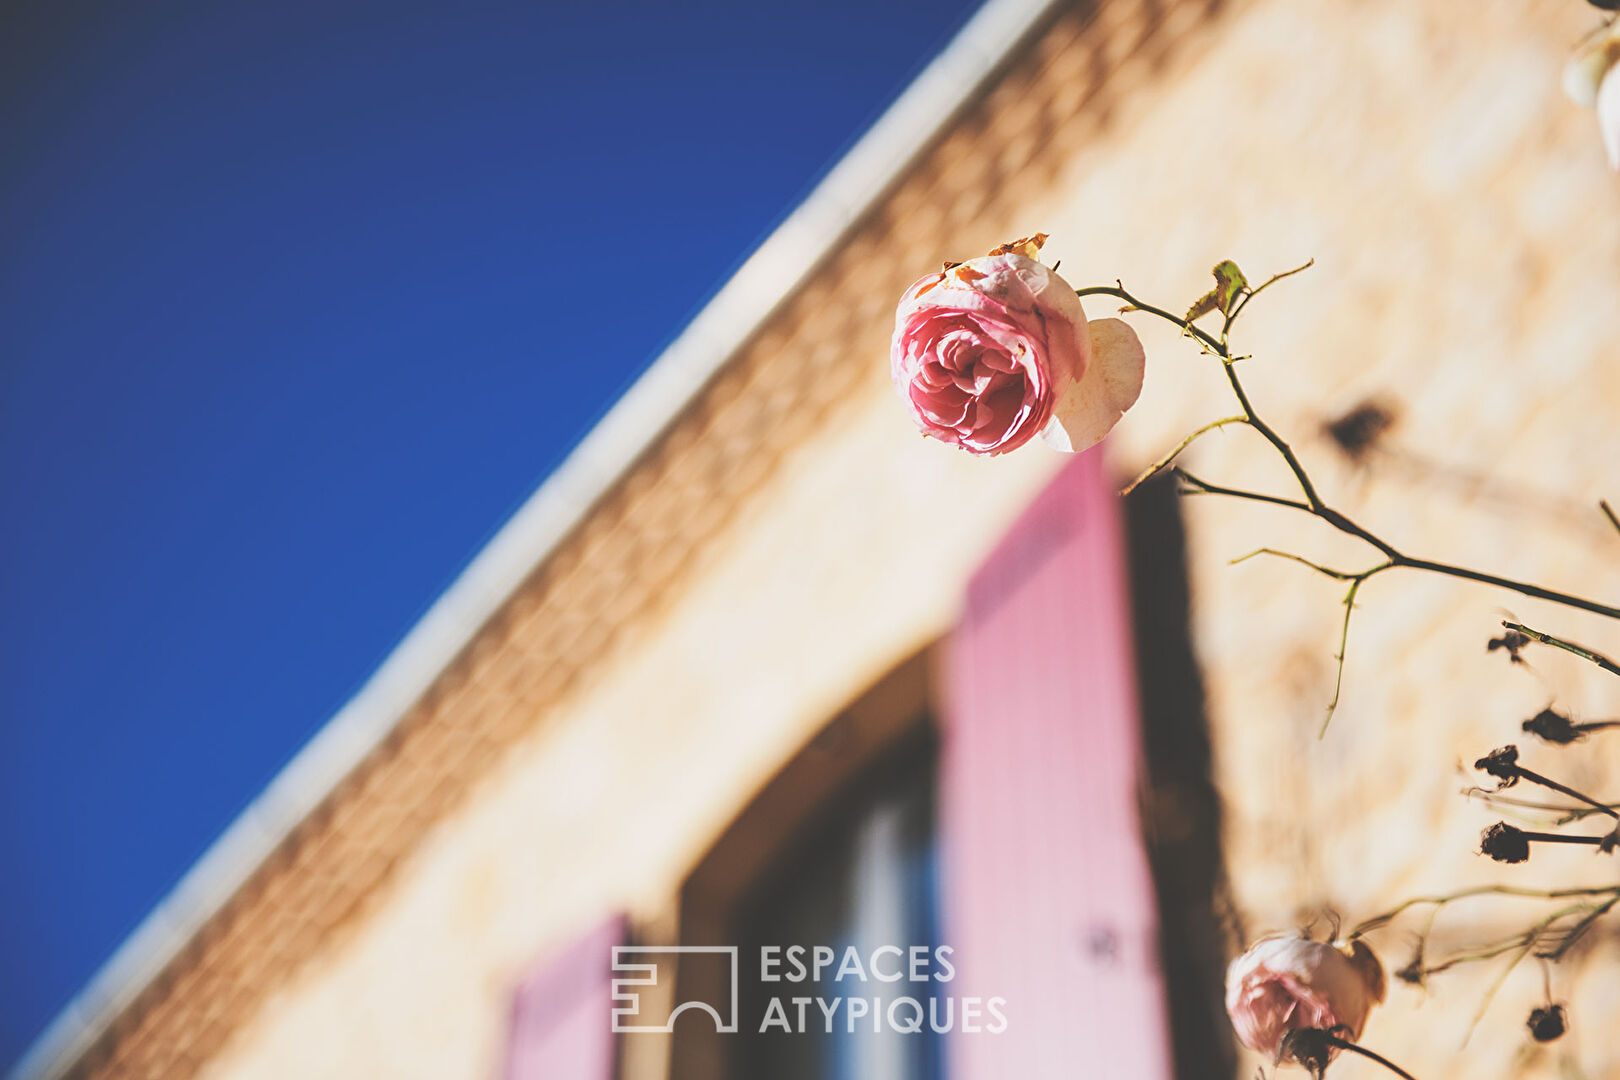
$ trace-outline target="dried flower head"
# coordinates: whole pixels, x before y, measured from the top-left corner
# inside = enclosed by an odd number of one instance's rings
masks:
[[[1293,1061],[1306,1068],[1313,1076],[1321,1077],[1338,1049],[1331,1040],[1329,1031],[1317,1028],[1300,1028],[1289,1032],[1283,1039],[1277,1055],[1277,1062]]]
[[[1527,1025],[1533,1039],[1538,1042],[1544,1043],[1554,1041],[1561,1037],[1567,1031],[1567,1018],[1565,1008],[1559,1004],[1551,1004],[1533,1010],[1528,1018]]]
[[[1576,728],[1569,717],[1550,708],[1546,708],[1530,719],[1523,722],[1521,729],[1548,742],[1561,745],[1566,745],[1585,738],[1585,733]]]
[[[1510,787],[1518,781],[1519,775],[1517,746],[1508,745],[1494,750],[1489,754],[1475,761],[1474,767],[1485,772],[1499,781],[1499,789]]]
[[[1503,822],[1498,822],[1485,830],[1481,838],[1480,852],[1499,862],[1510,863],[1522,863],[1529,859],[1529,838],[1523,831]]]

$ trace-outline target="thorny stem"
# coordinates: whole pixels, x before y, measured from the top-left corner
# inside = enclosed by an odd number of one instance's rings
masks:
[[[1620,821],[1620,813],[1601,802],[1591,797],[1523,767],[1516,767],[1516,772],[1519,777],[1530,782],[1559,792],[1584,803],[1598,811]]]
[[[1249,301],[1277,282],[1300,273],[1314,266],[1314,258],[1299,266],[1273,275],[1258,287],[1245,292],[1228,316],[1223,326],[1222,337],[1226,339],[1233,325]]]
[[[1573,835],[1520,830],[1524,840],[1553,843],[1572,844],[1601,845],[1606,837],[1579,835]]]
[[[1370,1059],[1395,1074],[1408,1080],[1417,1080],[1414,1076],[1378,1053],[1337,1036],[1329,1034],[1327,1038],[1332,1045]]]
[[[1286,559],[1305,565],[1318,573],[1336,580],[1351,582],[1366,580],[1375,574],[1392,567],[1392,563],[1386,562],[1365,571],[1355,572],[1340,571],[1323,566],[1296,554],[1271,548],[1262,548],[1231,560],[1228,565],[1235,565],[1261,555],[1267,555]]]
[[[1176,457],[1202,435],[1225,426],[1233,424],[1248,424],[1248,419],[1244,416],[1231,416],[1214,421],[1196,430],[1187,436],[1172,450],[1160,458],[1141,473],[1119,492],[1121,496],[1128,496],[1139,486],[1170,465]]]
[[[1196,338],[1205,350],[1220,358],[1230,387],[1244,415],[1224,418],[1197,430],[1145,472],[1131,487],[1165,468],[1195,439],[1210,430],[1241,421],[1262,435],[1282,457],[1300,488],[1302,500],[1219,486],[1196,478],[1178,466],[1172,470],[1188,487],[1183,493],[1220,495],[1281,506],[1311,514],[1339,530],[1366,543],[1384,555],[1387,562],[1361,576],[1327,572],[1331,576],[1351,583],[1345,600],[1346,614],[1342,629],[1334,697],[1327,710],[1323,733],[1337,706],[1342,688],[1344,657],[1355,596],[1367,578],[1386,569],[1413,569],[1472,581],[1620,620],[1620,608],[1555,590],[1446,563],[1409,556],[1340,511],[1326,504],[1291,446],[1258,415],[1239,377],[1229,343],[1231,328],[1249,300],[1271,284],[1309,267],[1311,263],[1272,277],[1258,288],[1246,289],[1226,317],[1218,338],[1197,326],[1193,321],[1138,299],[1119,282],[1114,286],[1095,286],[1077,290],[1077,296],[1109,295],[1122,300],[1132,309],[1155,316],[1178,327],[1185,334]],[[1325,572],[1302,558],[1294,558]]]
[[[1620,803],[1603,805],[1599,808],[1563,805],[1520,799],[1474,788],[1466,790],[1463,794],[1481,797],[1488,805],[1505,806],[1564,815],[1554,823],[1560,825],[1578,821],[1595,814],[1620,809]],[[1604,722],[1601,726],[1608,726],[1613,722]],[[1589,725],[1578,725],[1583,728]]]
[[[1561,649],[1580,657],[1615,675],[1620,675],[1620,664],[1601,654],[1574,643],[1542,632],[1512,621],[1504,621],[1502,625],[1510,631],[1516,631],[1540,643]]]
[[[1373,576],[1395,566],[1394,561],[1387,561],[1360,572],[1341,571],[1326,567],[1296,554],[1269,548],[1262,548],[1232,561],[1232,565],[1260,555],[1268,555],[1288,559],[1306,566],[1318,573],[1336,580],[1349,582],[1349,587],[1342,602],[1345,609],[1338,652],[1333,656],[1337,663],[1333,696],[1328,706],[1319,737],[1324,735],[1341,699],[1343,675],[1347,653],[1348,637],[1357,594],[1364,583]]]
[[[1364,576],[1356,579],[1351,582],[1343,601],[1345,613],[1341,629],[1341,638],[1338,651],[1335,655],[1336,669],[1334,692],[1318,735],[1319,739],[1324,738],[1328,727],[1341,699],[1343,676],[1347,653],[1349,631],[1357,594],[1368,577]],[[1390,564],[1385,563],[1383,568],[1387,568]]]
[[[1620,902],[1620,895],[1616,895],[1603,904],[1593,909],[1565,934],[1562,942],[1552,951],[1540,954],[1545,959],[1555,962],[1561,960],[1564,956],[1598,920],[1604,916]]]
[[[1499,895],[1539,899],[1561,899],[1573,897],[1611,894],[1620,898],[1620,884],[1609,886],[1583,887],[1543,890],[1504,885],[1477,886],[1442,895],[1411,898],[1389,910],[1366,920],[1356,926],[1347,937],[1346,941],[1352,941],[1374,930],[1382,928],[1411,908],[1422,905],[1433,905],[1438,908],[1460,900],[1483,895]]]
[[[1464,963],[1488,961],[1509,952],[1514,953],[1513,957],[1492,983],[1480,1002],[1469,1028],[1470,1035],[1480,1021],[1494,998],[1518,964],[1533,952],[1542,938],[1558,921],[1579,913],[1587,916],[1567,934],[1583,933],[1589,926],[1620,899],[1620,885],[1608,891],[1613,894],[1605,904],[1594,907],[1587,905],[1572,905],[1553,912],[1520,934],[1500,942],[1485,946],[1474,952],[1455,955],[1441,963],[1421,968],[1419,974],[1425,976],[1441,973]],[[1587,890],[1561,890],[1542,894],[1550,897],[1560,895],[1580,895]],[[1566,934],[1566,941],[1554,951],[1558,956],[1573,943]]]
[[[1109,295],[1124,300],[1130,307],[1155,316],[1178,326],[1184,333],[1195,337],[1212,350],[1218,353],[1224,348],[1218,340],[1188,320],[1180,318],[1165,310],[1138,300],[1124,289],[1122,282],[1116,281],[1116,286],[1094,286],[1076,290],[1076,295],[1081,298],[1094,295]]]
[[[1227,488],[1202,480],[1178,466],[1171,469],[1174,474],[1192,487],[1184,493],[1218,495],[1281,506],[1313,514],[1347,533],[1365,541],[1385,555],[1389,562],[1379,569],[1405,568],[1425,571],[1487,584],[1614,618],[1620,620],[1620,609],[1534,585],[1447,564],[1406,556],[1385,541],[1330,508],[1317,512],[1305,502],[1241,489]]]

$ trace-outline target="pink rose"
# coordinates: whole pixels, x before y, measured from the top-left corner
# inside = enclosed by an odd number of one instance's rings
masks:
[[[1368,947],[1360,941],[1341,947],[1292,935],[1264,939],[1231,963],[1227,972],[1226,1007],[1239,1039],[1247,1047],[1275,1057],[1287,1032],[1301,1028],[1329,1029],[1342,1027],[1351,1041],[1359,1038],[1372,1007],[1384,999],[1384,976],[1382,966]]]
[[[1045,236],[1039,235],[920,279],[907,290],[899,305],[891,348],[891,376],[923,434],[983,456],[1013,451],[1038,434],[1057,449],[1076,452],[1098,443],[1136,400],[1142,387],[1145,354],[1133,330],[1116,318],[1089,324],[1074,289],[1053,270],[1034,259]]]

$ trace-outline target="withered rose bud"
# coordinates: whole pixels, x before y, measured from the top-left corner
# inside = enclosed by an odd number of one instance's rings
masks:
[[[1483,771],[1500,781],[1500,787],[1505,788],[1513,785],[1519,779],[1518,766],[1518,751],[1516,746],[1508,745],[1497,749],[1474,762],[1474,767]]]
[[[1554,1041],[1561,1037],[1567,1030],[1567,1019],[1564,1007],[1556,1003],[1548,1006],[1534,1009],[1528,1018],[1527,1025],[1534,1041],[1544,1043]]]
[[[1314,1028],[1301,1028],[1289,1032],[1283,1039],[1277,1057],[1277,1062],[1290,1061],[1296,1062],[1318,1077],[1322,1076],[1338,1049],[1332,1042],[1328,1031]]]
[[[1505,823],[1499,822],[1484,830],[1479,851],[1496,861],[1507,863],[1522,863],[1529,859],[1529,839],[1523,831]]]
[[[1310,941],[1295,934],[1262,940],[1230,964],[1227,976],[1226,1007],[1240,1041],[1247,1047],[1285,1060],[1290,1059],[1285,1037],[1301,1029],[1339,1030],[1352,1040],[1360,1036],[1372,1007],[1383,1000],[1385,992],[1384,970],[1375,954],[1361,941],[1340,945]]]
[[[1577,729],[1568,716],[1548,708],[1543,710],[1534,717],[1523,722],[1522,727],[1524,731],[1554,744],[1565,745],[1585,738],[1585,733]]]

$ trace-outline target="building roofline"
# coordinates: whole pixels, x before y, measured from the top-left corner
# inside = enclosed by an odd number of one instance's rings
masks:
[[[974,102],[998,70],[1065,0],[989,0],[747,260],[458,576],[357,692],[299,752],[222,834],[40,1035],[9,1074],[11,1080],[51,1080],[63,1076],[292,833],[385,738],[522,584],[799,285],[809,278],[964,107]]]

